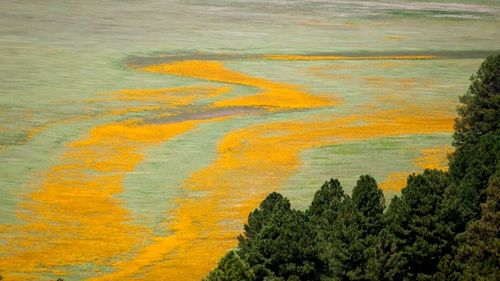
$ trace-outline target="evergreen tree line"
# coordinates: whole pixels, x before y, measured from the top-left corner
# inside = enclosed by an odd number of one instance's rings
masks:
[[[287,198],[275,192],[269,194],[256,210],[250,214],[236,249],[229,251],[220,261],[218,265],[204,280],[209,281],[230,281],[370,280],[500,280],[500,204],[500,171],[498,161],[500,153],[500,54],[487,58],[472,77],[469,90],[460,100],[453,138],[455,152],[449,156],[449,171],[429,170],[408,176],[407,183],[400,196],[394,197],[386,209],[384,196],[375,179],[367,174],[360,177],[350,196],[344,192],[340,182],[334,178],[326,182],[316,193],[310,207],[304,211],[292,209]]]

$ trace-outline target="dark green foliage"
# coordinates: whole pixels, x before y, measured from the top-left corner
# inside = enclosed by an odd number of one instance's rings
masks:
[[[352,200],[355,209],[360,212],[363,218],[363,229],[369,234],[377,234],[383,225],[382,220],[382,215],[385,208],[385,199],[382,190],[378,188],[376,180],[372,177],[368,175],[362,175],[359,179],[352,193]]]
[[[225,256],[206,280],[253,280],[257,281],[336,280],[400,280],[473,281],[500,280],[500,165],[498,161],[500,157],[500,55],[487,58],[476,75],[471,78],[472,84],[466,95],[462,97],[454,137],[455,152],[450,156],[449,172],[427,170],[420,174],[410,175],[400,197],[393,198],[385,213],[384,197],[374,178],[366,175],[361,176],[353,190],[351,198],[345,194],[338,180],[332,179],[324,183],[316,193],[308,210],[304,212],[291,209],[289,201],[278,193],[271,193],[250,216],[239,239],[238,249]]]
[[[480,243],[475,244],[472,233],[486,232],[485,229],[474,227],[480,224],[477,219],[483,220],[484,207],[481,213],[480,204],[492,198],[486,190],[491,188],[491,183],[494,179],[493,175],[499,168],[498,160],[500,156],[499,106],[500,92],[500,56],[494,56],[488,58],[481,66],[477,74],[471,78],[472,84],[467,94],[460,99],[464,103],[459,109],[459,116],[455,125],[457,131],[454,135],[456,151],[451,155],[449,169],[451,177],[454,181],[447,190],[445,211],[447,220],[450,224],[454,224],[452,230],[456,235],[451,251],[442,257],[439,266],[439,271],[436,275],[436,280],[490,280],[493,275],[486,276],[477,261],[481,260],[488,264],[488,260],[485,255],[486,248],[479,247]],[[480,257],[476,256],[476,263],[471,259],[464,259],[464,253],[468,251],[480,253]],[[496,233],[500,232],[497,224]],[[498,275],[498,265],[495,273]]]
[[[388,227],[389,234],[393,235],[399,256],[398,266],[404,265],[402,270],[394,277],[401,280],[405,278],[412,280],[430,280],[436,271],[439,261],[443,254],[449,251],[454,235],[444,216],[442,215],[444,194],[450,180],[447,174],[436,170],[426,170],[423,174],[411,175],[408,179],[407,187],[402,192],[401,198],[391,203],[387,213]]]
[[[311,218],[316,219],[326,219],[331,222],[335,219],[340,205],[346,196],[341,186],[339,181],[336,179],[331,179],[324,183],[321,187],[316,193],[310,207],[307,211],[307,213]]]
[[[467,93],[459,99],[462,104],[458,109],[459,118],[455,122],[454,144],[458,148],[465,144],[475,143],[481,136],[489,132],[497,132],[500,128],[500,55],[495,55],[487,58],[482,64],[476,74],[471,77],[471,85]]]
[[[310,224],[306,216],[301,211],[292,211],[281,217],[275,217],[277,220],[264,226],[252,245],[252,247],[246,255],[251,266],[260,267],[255,269],[258,280],[262,280],[267,276],[272,276],[281,277],[285,280],[296,278],[300,280],[317,280],[318,273],[315,269],[319,266],[315,246],[315,232],[312,224]]]
[[[252,281],[256,279],[249,265],[242,259],[239,256],[235,251],[229,251],[220,261],[217,268],[212,271],[203,281],[231,281],[235,280],[248,281]]]
[[[384,228],[378,235],[371,238],[373,240],[371,245],[366,249],[365,254],[368,259],[365,266],[365,280],[384,280],[388,281],[393,280],[398,280],[395,276],[401,276],[400,272],[406,271],[407,260],[403,255],[397,245],[397,239],[389,230]],[[391,205],[396,203],[399,199],[395,199]]]
[[[498,158],[500,152],[498,150],[500,147],[500,134],[498,133],[491,132],[483,135],[473,144],[465,144],[457,149],[450,159],[450,174],[458,181],[466,180],[467,182],[478,186],[484,184],[492,173],[495,171]]]
[[[473,193],[479,201],[475,202],[473,213],[477,216],[479,209],[479,203],[485,200],[484,190],[490,177],[496,169],[500,155],[500,133],[495,133],[491,132],[483,135],[474,143],[467,143],[458,148],[450,160],[450,173],[459,188],[462,192]]]
[[[260,205],[259,209],[254,210],[248,217],[248,223],[244,225],[244,234],[238,237],[239,243],[239,247],[245,251],[249,246],[250,248],[251,239],[255,238],[260,232],[263,226],[272,220],[276,216],[282,216],[286,213],[290,212],[290,202],[279,193],[274,192],[269,194],[265,199]]]
[[[318,275],[315,269],[319,266],[315,247],[316,234],[313,226],[309,221],[305,214],[299,211],[291,210],[289,201],[278,193],[272,193],[261,203],[260,207],[250,214],[244,235],[239,237],[239,252],[246,260],[255,274],[256,280],[267,280],[271,278],[283,278],[287,280],[297,278],[301,280],[313,280]]]
[[[450,157],[449,172],[455,184],[450,188],[448,199],[450,211],[457,217],[457,232],[464,231],[466,224],[469,220],[479,218],[479,204],[485,201],[485,195],[484,190],[490,177],[496,169],[500,155],[500,55],[488,57],[476,74],[471,77],[472,83],[466,95],[461,97],[462,105],[458,108],[459,117],[456,121],[455,126],[454,143],[456,150]]]
[[[363,266],[364,262],[364,251],[366,247],[364,239],[365,238],[361,213],[355,209],[353,202],[350,198],[346,198],[342,203],[338,211],[338,215],[333,225],[328,229],[320,231],[319,255],[326,267],[324,275],[334,280],[361,280],[364,272]]]
[[[382,191],[378,188],[375,179],[369,176],[361,176],[356,185],[353,191],[352,199],[342,194],[342,202],[338,197],[334,197],[337,214],[333,223],[318,228],[318,232],[320,240],[318,250],[322,263],[326,265],[323,274],[324,278],[335,280],[369,280],[370,276],[367,265],[369,259],[378,255],[376,247],[377,241],[376,236],[383,226],[382,217],[384,206],[384,200]]]
[[[487,198],[485,203],[482,205],[481,218],[471,223],[464,234],[459,237],[460,241],[457,256],[464,266],[462,275],[459,280],[500,280],[500,170],[498,170],[491,178],[486,193]]]
[[[356,185],[353,190],[352,194],[352,198],[355,208],[359,211],[366,217],[376,217],[380,216],[383,212],[385,208],[385,202],[382,190],[378,188],[376,180],[372,177],[368,175],[364,175],[359,178]]]

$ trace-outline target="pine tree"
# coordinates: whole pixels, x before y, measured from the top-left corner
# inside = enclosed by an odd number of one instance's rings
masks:
[[[457,149],[450,157],[449,171],[454,183],[448,197],[453,199],[455,207],[461,214],[462,223],[457,231],[463,231],[467,220],[479,218],[479,204],[485,201],[484,190],[488,184],[488,180],[495,171],[500,157],[500,55],[488,57],[482,64],[476,74],[471,77],[471,85],[468,91],[464,96],[460,97],[461,105],[458,109],[458,117],[455,122],[454,145]]]
[[[476,74],[471,77],[471,85],[467,93],[460,98],[461,105],[458,109],[459,118],[455,121],[454,145],[458,148],[466,144],[474,143],[484,134],[490,132],[497,132],[500,128],[500,55],[495,55],[487,58],[481,65]]]
[[[346,196],[341,186],[340,182],[336,179],[331,179],[328,181],[326,181],[316,193],[307,213],[313,220],[327,219],[329,222],[333,222],[337,214],[339,208],[342,202]]]
[[[287,198],[276,192],[273,192],[266,197],[261,203],[258,209],[256,209],[249,215],[247,224],[244,225],[244,233],[238,237],[239,243],[239,247],[244,255],[251,245],[252,239],[256,237],[260,232],[264,226],[272,220],[273,216],[282,216],[291,211],[290,207],[290,203]]]
[[[321,259],[326,266],[325,276],[333,280],[363,280],[364,268],[364,254],[363,252],[366,247],[364,239],[363,218],[361,213],[355,208],[352,200],[347,197],[341,204],[335,222],[331,225],[320,230],[319,254]]]
[[[439,260],[451,247],[450,243],[454,235],[450,230],[446,220],[442,215],[442,205],[444,192],[450,181],[446,173],[435,170],[426,170],[421,174],[409,176],[407,186],[402,191],[401,198],[393,200],[387,213],[389,234],[395,239],[395,245],[398,249],[398,260],[393,263],[400,268],[393,278],[399,280],[430,280],[436,271]]]
[[[240,258],[236,251],[229,251],[220,261],[217,267],[212,271],[209,274],[203,281],[232,281],[236,280],[243,281],[254,281],[255,277],[253,272],[248,264],[244,260]]]
[[[274,217],[272,222],[264,226],[258,236],[253,239],[249,262],[257,276],[257,280],[265,280],[266,277],[280,277],[286,280],[292,279],[305,280],[319,280],[319,275],[318,268],[321,268],[317,257],[316,248],[316,233],[313,225],[308,220],[307,216],[300,211],[294,210],[281,217]]]
[[[468,226],[467,230],[461,237],[458,252],[458,260],[464,264],[463,275],[459,278],[464,281],[475,280],[500,280],[500,168],[491,178],[487,189],[486,190],[487,200],[482,206],[481,218],[473,222]]]
[[[382,215],[385,208],[385,201],[383,191],[378,188],[376,180],[372,177],[368,175],[362,175],[359,179],[352,193],[352,199],[355,209],[357,210],[362,214],[364,222],[363,229],[365,229],[367,235],[376,235],[383,226],[382,221]]]

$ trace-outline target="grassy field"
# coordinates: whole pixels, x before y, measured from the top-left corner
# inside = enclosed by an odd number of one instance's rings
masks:
[[[450,2],[415,6],[404,0],[395,4],[345,3],[339,0],[336,6],[306,3],[283,7],[279,2],[247,4],[236,1],[220,3],[159,3],[123,5],[116,9],[110,4],[21,5],[6,1],[1,13],[0,54],[0,151],[0,274],[7,280],[51,280],[59,276],[69,280],[164,280],[199,280],[235,242],[248,213],[270,192],[277,190],[288,196],[296,209],[308,206],[315,190],[330,177],[339,178],[349,193],[361,172],[374,175],[390,198],[404,186],[407,173],[445,166],[459,96],[466,92],[469,77],[498,44],[498,3],[486,1],[468,4]]]

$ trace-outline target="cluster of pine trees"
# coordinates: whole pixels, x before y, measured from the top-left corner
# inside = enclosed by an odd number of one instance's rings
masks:
[[[366,175],[360,177],[350,196],[344,192],[339,181],[335,179],[326,182],[317,192],[309,208],[304,211],[291,209],[289,200],[277,193],[271,193],[249,216],[237,248],[228,252],[220,261],[218,266],[206,277],[205,281],[231,281],[366,280],[500,280],[500,171],[498,162],[500,155],[500,54],[486,59],[476,74],[471,77],[471,85],[467,93],[460,98],[459,116],[455,124],[454,143],[455,151],[449,158],[449,171],[428,170],[409,176],[400,196],[394,197],[386,210],[383,193],[373,177]]]

